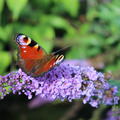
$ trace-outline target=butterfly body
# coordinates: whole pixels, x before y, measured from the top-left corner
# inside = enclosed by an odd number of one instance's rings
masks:
[[[18,64],[21,69],[26,73],[31,76],[35,77],[39,76],[48,71],[56,65],[60,63],[63,60],[64,56],[62,55],[54,55],[53,53],[51,54],[47,54],[43,48],[38,45],[35,41],[28,37],[22,34],[18,34],[16,37],[16,41],[18,45],[19,50],[18,55]]]

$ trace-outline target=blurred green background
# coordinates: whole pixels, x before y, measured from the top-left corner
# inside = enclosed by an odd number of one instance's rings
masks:
[[[120,63],[120,2],[117,0],[0,0],[0,75],[4,75],[12,71],[16,70],[16,65],[17,57],[16,59],[17,47],[14,39],[17,32],[18,33],[23,33],[31,37],[49,53],[53,52],[70,45],[71,46],[66,49],[60,52],[64,54],[66,59],[81,59],[86,61],[97,69],[103,71],[103,72],[112,71],[114,78],[119,79]],[[58,107],[50,106],[42,108],[36,112],[34,112],[33,116],[39,116],[39,120],[57,120],[64,112],[62,108],[57,103]],[[48,110],[53,109],[53,113],[49,114],[47,117],[44,112]],[[6,115],[8,112],[13,119],[18,119],[18,115],[11,114],[7,111]],[[75,103],[65,103],[66,109],[67,109]],[[22,111],[23,117],[20,117],[20,120],[26,120]],[[54,111],[58,110],[57,116],[54,116]],[[43,114],[41,118],[40,114],[41,109],[45,109],[41,113]],[[84,119],[79,116],[77,119],[81,120]],[[14,98],[10,97],[8,103]],[[92,116],[92,115],[86,117],[86,119]],[[24,101],[21,96],[21,101]],[[0,105],[4,104],[1,101]],[[64,106],[64,104],[60,103],[61,104]],[[8,107],[2,107],[7,108]]]

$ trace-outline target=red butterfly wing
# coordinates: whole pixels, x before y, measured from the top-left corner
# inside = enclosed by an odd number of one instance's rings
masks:
[[[29,75],[32,71],[33,68],[36,64],[36,60],[30,59],[19,59],[18,62],[19,67],[26,73]]]
[[[44,59],[40,60],[36,66],[33,70],[31,74],[31,75],[35,77],[40,75],[50,70],[55,66],[59,64],[61,61],[62,63],[62,61],[64,57],[63,55],[58,56],[60,55],[47,55]]]
[[[18,45],[19,50],[18,55],[18,63],[19,67],[23,69],[23,71],[27,73],[27,74],[31,73],[31,72],[33,68],[37,63],[37,61],[41,59],[45,56],[47,55],[47,54],[44,49],[39,46],[34,40],[32,40],[28,37],[22,34],[18,34],[16,37],[16,41]]]

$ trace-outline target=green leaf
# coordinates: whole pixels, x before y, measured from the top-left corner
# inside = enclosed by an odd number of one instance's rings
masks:
[[[9,24],[3,27],[0,27],[0,39],[4,41],[6,41],[10,39],[11,37],[11,35],[13,31],[13,25],[11,24]]]
[[[53,15],[48,15],[50,16],[46,15],[42,15],[44,16],[40,16],[40,23],[45,24],[47,24],[57,28],[64,28],[70,26],[68,22],[63,18],[59,16]]]
[[[56,11],[54,12],[58,11],[58,13],[62,12],[62,13],[66,12],[70,14],[72,17],[76,17],[78,15],[78,11],[80,3],[79,0],[61,0],[57,1],[59,0],[54,0],[55,4],[55,7],[53,8],[53,12]]]
[[[2,12],[4,5],[5,1],[4,0],[0,0],[0,14]]]
[[[92,21],[94,20],[94,18],[98,17],[99,13],[97,9],[97,7],[96,9],[93,5],[92,7],[88,7],[88,10],[86,14],[88,15],[86,15],[87,19],[87,20]]]
[[[0,51],[3,49],[4,45],[4,44],[0,42]]]
[[[73,16],[73,17],[77,15],[78,13],[79,4],[80,4],[79,0],[61,0],[60,3],[61,1],[61,5],[62,3],[64,8],[65,6],[66,11],[72,16]]]
[[[79,44],[75,46],[71,48],[72,49],[68,52],[67,53],[66,58],[69,59],[74,59],[72,58],[77,59],[85,58],[86,57],[86,53],[85,55],[86,51],[85,48],[80,46]]]
[[[6,90],[6,94],[8,92],[11,92],[11,88],[13,88],[11,86],[7,86],[3,88]]]
[[[34,0],[30,2],[33,3],[31,4],[37,8],[41,8],[39,9],[42,10],[48,9],[51,3],[51,0]]]
[[[40,22],[41,24],[45,24],[47,26],[51,26],[52,28],[56,28],[65,30],[67,33],[66,35],[71,36],[75,33],[76,33],[75,28],[70,25],[70,24],[66,19],[56,15],[48,15],[50,16],[46,15],[44,15],[40,17]]]
[[[24,8],[27,3],[28,0],[6,0],[6,2],[8,6],[9,9],[11,10],[12,14],[14,20],[17,20],[21,12]]]
[[[105,42],[105,43],[109,45],[112,44],[113,44],[119,40],[119,35],[115,34],[116,35],[112,35],[112,36],[107,38]]]
[[[10,65],[11,61],[11,57],[10,53],[4,51],[0,51],[0,73],[1,75],[4,71],[5,73],[6,68]]]

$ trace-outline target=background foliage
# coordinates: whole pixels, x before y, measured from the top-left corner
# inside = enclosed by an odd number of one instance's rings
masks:
[[[7,73],[16,69],[16,55],[17,49],[14,38],[17,33],[23,33],[31,37],[49,53],[60,49],[70,44],[70,47],[60,53],[65,55],[66,59],[83,59],[88,61],[92,65],[99,70],[104,71],[102,72],[109,71],[113,72],[114,79],[120,79],[119,75],[120,67],[120,7],[120,2],[117,0],[58,0],[0,0],[0,74],[3,75]],[[33,116],[37,115],[38,117],[40,111],[43,112],[43,119],[47,120],[46,116],[44,116],[46,110],[51,109],[55,112],[57,110],[54,108],[58,108],[57,115],[53,117],[53,113],[50,114],[48,113],[49,120],[57,119],[64,113],[62,108],[57,103],[56,107],[51,105],[33,112]],[[69,109],[70,104],[66,103],[65,106],[66,110]],[[18,114],[12,117],[14,119],[23,113]],[[9,98],[8,104],[12,100]],[[78,115],[79,120],[82,117]],[[96,111],[100,114],[102,112]],[[20,102],[23,101],[22,97]],[[88,118],[92,116],[87,116]],[[92,115],[95,117],[95,114]],[[21,110],[22,108],[18,108]]]

